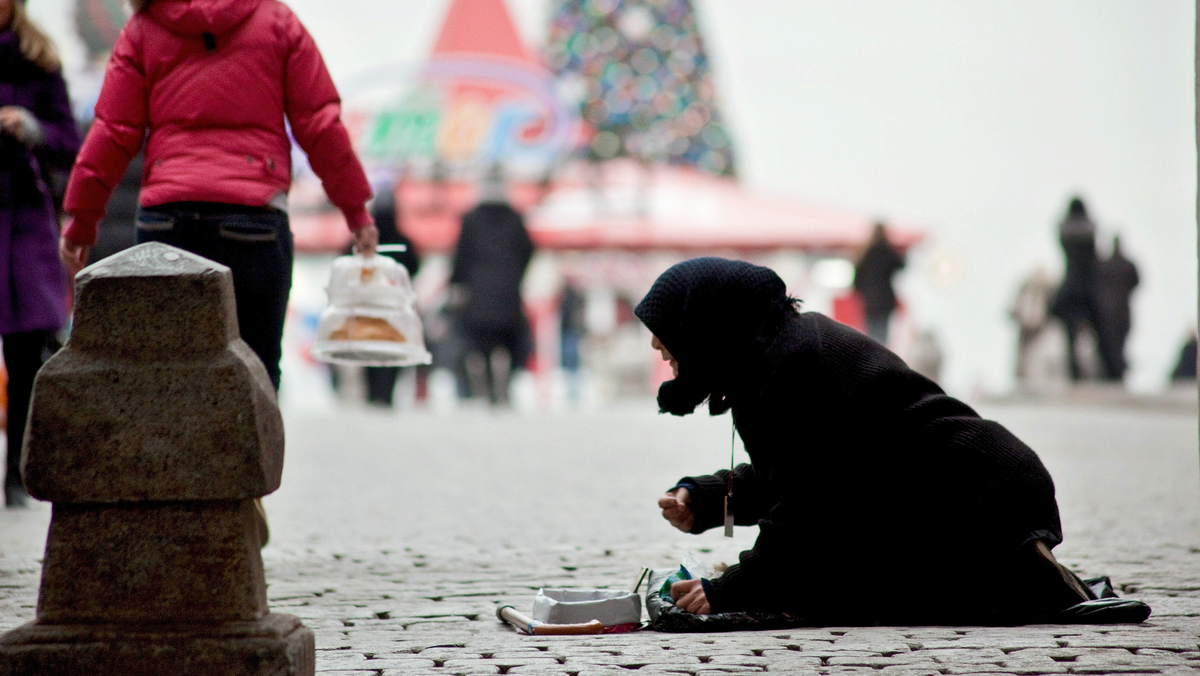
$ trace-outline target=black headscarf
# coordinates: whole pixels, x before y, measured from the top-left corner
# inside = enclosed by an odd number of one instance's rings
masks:
[[[704,257],[681,262],[665,271],[634,310],[635,314],[659,339],[679,364],[679,376],[662,384],[657,397],[661,412],[682,416],[691,413],[707,398],[711,415],[720,415],[732,406],[730,398],[744,386],[750,367],[765,353],[787,314],[796,312],[794,299],[788,297],[784,283],[773,270],[741,261]]]

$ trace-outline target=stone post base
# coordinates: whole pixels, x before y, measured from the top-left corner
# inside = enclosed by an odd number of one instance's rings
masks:
[[[0,676],[210,676],[214,674],[256,676],[315,676],[315,645],[313,633],[292,615],[269,614],[258,621],[140,625],[130,624],[45,624],[34,621],[0,636]]]

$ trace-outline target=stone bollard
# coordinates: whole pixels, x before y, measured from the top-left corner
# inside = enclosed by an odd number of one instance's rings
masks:
[[[239,337],[231,273],[227,267],[167,245],[148,242],[88,267],[77,278],[74,328],[67,346],[47,362],[37,377],[21,471],[30,495],[53,503],[35,621],[0,636],[0,676],[312,675],[315,670],[314,637],[295,617],[269,613],[253,500],[279,488],[283,458],[283,426],[271,383],[261,362]]]

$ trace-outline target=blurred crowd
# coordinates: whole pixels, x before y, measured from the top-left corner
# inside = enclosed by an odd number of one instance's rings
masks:
[[[1129,368],[1126,345],[1132,326],[1131,299],[1140,282],[1138,268],[1123,252],[1120,234],[1113,234],[1107,255],[1101,256],[1097,247],[1098,228],[1083,200],[1077,197],[1070,199],[1065,215],[1058,225],[1058,236],[1064,256],[1063,278],[1056,284],[1045,267],[1038,267],[1025,278],[1010,309],[1010,315],[1018,327],[1016,374],[1019,386],[1036,389],[1066,382],[1095,382],[1122,383]]]

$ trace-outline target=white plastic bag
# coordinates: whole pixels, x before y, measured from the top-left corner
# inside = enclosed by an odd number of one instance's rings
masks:
[[[404,366],[430,363],[432,359],[424,344],[422,324],[414,308],[415,297],[406,269],[389,257],[377,255],[367,258],[356,255],[340,257],[334,261],[328,291],[330,303],[321,316],[312,355],[318,361],[369,366]]]

